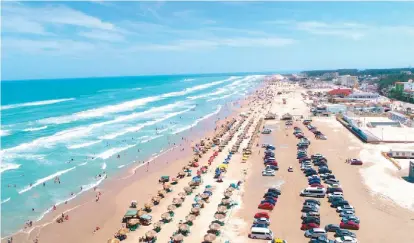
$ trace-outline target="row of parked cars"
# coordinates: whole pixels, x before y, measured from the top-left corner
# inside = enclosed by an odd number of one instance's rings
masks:
[[[269,213],[264,211],[263,212],[259,212],[255,214],[252,226],[250,231],[249,238],[256,239],[261,239],[270,240],[270,242],[274,242],[274,234],[269,228],[270,222],[271,224]],[[281,194],[281,190],[274,187],[270,188],[264,193],[263,198],[258,207],[260,209],[269,210],[273,210],[273,209],[277,202],[278,198]],[[282,243],[287,243],[286,241],[278,239]]]
[[[264,176],[275,176],[276,171],[279,169],[278,164],[276,160],[274,150],[275,152],[275,148],[273,145],[267,144],[266,143],[264,153],[263,162],[265,167],[261,174]]]
[[[309,157],[307,153],[307,149],[310,144],[306,146],[298,142],[297,158],[300,164],[301,169],[307,178],[308,182],[308,187],[301,191],[300,195],[306,197],[323,198],[328,194],[328,201],[331,202],[331,207],[335,207],[337,212],[341,215],[347,214],[347,210],[350,206],[345,200],[333,199],[343,197],[343,192],[338,180],[335,177],[329,168],[327,159],[322,154],[316,154]],[[324,229],[320,227],[320,216],[319,209],[321,204],[320,200],[308,198],[304,202],[302,208],[302,213],[301,217],[302,221],[301,230],[305,230],[304,237],[311,238],[309,243],[356,243],[358,242],[354,233],[348,230],[348,225],[351,220],[343,220],[340,225],[330,224],[326,225]],[[335,241],[328,239],[327,232],[334,232]],[[294,134],[304,134],[299,128],[295,128]],[[301,141],[306,138],[303,136],[299,136]]]

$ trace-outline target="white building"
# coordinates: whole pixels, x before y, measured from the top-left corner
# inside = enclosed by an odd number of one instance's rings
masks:
[[[412,79],[411,79],[409,80],[407,81],[409,82],[403,82],[404,86],[404,91],[414,91],[414,83]]]
[[[347,75],[343,75],[338,77],[338,82],[343,86],[349,87],[353,87],[354,85],[358,83],[358,77],[356,76]]]
[[[347,99],[358,100],[374,100],[380,98],[380,95],[378,93],[362,92],[355,92],[346,97]]]

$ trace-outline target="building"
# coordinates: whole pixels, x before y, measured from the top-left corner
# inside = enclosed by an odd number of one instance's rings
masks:
[[[358,85],[358,78],[357,76],[345,75],[341,75],[343,76],[339,76],[337,80],[339,80],[336,82],[338,82],[343,86],[349,87],[353,87]]]
[[[337,72],[330,72],[328,73],[324,73],[321,77],[322,80],[329,80],[337,78],[339,75],[339,73]]]
[[[330,91],[328,91],[328,95],[333,96],[340,97],[344,97],[349,96],[352,92],[352,90],[347,88],[336,88],[338,89],[334,89]]]
[[[414,101],[414,83],[412,79],[411,79],[407,81],[409,82],[396,82],[394,88],[395,93],[396,93],[402,96],[408,101]]]
[[[412,127],[413,123],[409,116],[407,116],[401,113],[393,111],[389,111],[388,113],[387,111],[388,117],[389,119],[394,121],[398,121],[403,124],[409,127]]]
[[[388,152],[388,156],[393,158],[402,159],[414,159],[414,151],[403,151],[391,150]]]
[[[380,98],[380,95],[378,93],[362,92],[355,92],[347,96],[347,99],[352,100],[374,100]]]
[[[410,71],[401,71],[400,73],[403,74],[410,75],[413,73]]]

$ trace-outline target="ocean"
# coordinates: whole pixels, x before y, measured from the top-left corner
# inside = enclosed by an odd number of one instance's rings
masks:
[[[222,111],[227,103],[241,98],[256,88],[264,77],[263,75],[219,74],[221,75],[189,75],[89,78],[44,80],[6,81],[1,82],[1,190],[1,236],[6,236],[22,228],[27,220],[40,220],[51,207],[72,199],[104,181],[103,172],[109,176],[116,175],[139,161],[145,161],[155,156],[175,142],[179,142],[184,134],[188,133],[202,121]]]

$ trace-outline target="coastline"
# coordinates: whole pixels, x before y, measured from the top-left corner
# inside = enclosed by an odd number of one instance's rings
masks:
[[[139,205],[149,200],[150,194],[156,191],[157,183],[145,188],[141,186],[147,181],[152,181],[157,182],[160,175],[169,175],[176,172],[192,158],[192,151],[188,148],[201,138],[208,137],[214,133],[214,128],[224,120],[224,118],[230,119],[239,115],[256,91],[262,87],[262,84],[258,84],[245,98],[226,103],[218,113],[201,121],[195,126],[179,134],[185,134],[186,138],[180,145],[171,146],[160,151],[156,156],[152,156],[145,161],[145,163],[135,162],[131,163],[112,177],[105,179],[96,191],[92,190],[86,191],[64,204],[59,205],[56,210],[52,210],[45,214],[43,218],[33,224],[30,228],[21,230],[12,235],[13,239],[18,242],[31,242],[38,236],[40,242],[70,242],[77,241],[79,242],[104,241],[119,229],[121,225],[120,221],[131,200],[138,200]],[[60,224],[55,223],[56,218],[60,216],[62,213],[69,214],[70,220]],[[102,193],[99,202],[95,202],[95,197],[98,192]],[[100,227],[99,232],[93,234],[95,227]],[[1,242],[6,242],[9,236],[5,236]],[[183,152],[180,148],[186,148]],[[217,121],[217,117],[222,119]],[[72,233],[77,231],[77,235]]]

